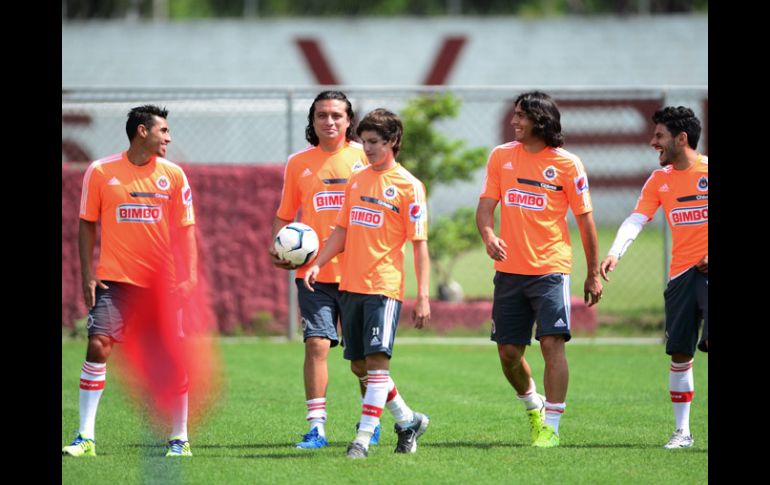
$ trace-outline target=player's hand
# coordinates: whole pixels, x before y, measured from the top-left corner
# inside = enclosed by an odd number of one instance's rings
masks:
[[[279,257],[277,252],[273,246],[271,245],[268,249],[269,254],[272,262],[276,267],[287,270],[295,270],[298,266],[293,263],[289,261],[284,260]]]
[[[703,273],[708,274],[708,255],[705,255],[695,266],[697,270]]]
[[[486,251],[489,256],[494,260],[499,261],[505,261],[507,258],[507,245],[504,240],[495,236],[491,236],[488,241],[485,242]]]
[[[305,287],[310,291],[314,293],[314,289],[311,285],[315,283],[317,276],[320,271],[320,267],[316,264],[312,264],[307,270],[303,279]]]
[[[590,307],[598,303],[602,297],[603,287],[600,279],[598,275],[594,276],[590,276],[586,278],[584,286],[584,301]]]
[[[608,274],[614,270],[618,262],[618,258],[616,256],[608,255],[602,262],[600,265],[600,271],[602,278],[606,281],[610,281]]]
[[[411,315],[415,328],[422,329],[429,321],[431,316],[430,311],[429,297],[425,296],[423,297],[418,297],[414,308]]]
[[[96,278],[91,278],[83,283],[83,289],[84,303],[87,309],[93,308],[95,304],[95,290],[97,286],[103,289],[108,289],[108,286],[100,280]]]
[[[183,281],[176,286],[175,293],[183,300],[188,300],[197,284],[195,280],[190,279]]]

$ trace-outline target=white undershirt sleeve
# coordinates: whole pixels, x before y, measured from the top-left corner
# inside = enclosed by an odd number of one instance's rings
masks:
[[[625,219],[619,228],[615,239],[608,253],[611,256],[616,256],[619,260],[641,231],[649,219],[643,214],[635,212]]]

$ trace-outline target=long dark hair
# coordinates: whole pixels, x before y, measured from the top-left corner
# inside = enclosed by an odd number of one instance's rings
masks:
[[[561,147],[564,143],[564,137],[561,131],[560,112],[555,102],[550,96],[543,92],[537,91],[533,91],[520,94],[514,104],[519,105],[533,123],[533,134],[544,141],[549,147]]]
[[[319,138],[315,132],[313,124],[314,119],[315,107],[316,102],[323,100],[338,100],[346,102],[346,109],[350,124],[347,129],[345,134],[346,140],[350,140],[354,139],[354,134],[353,129],[355,121],[355,116],[351,103],[343,92],[329,90],[318,94],[311,105],[308,115],[308,124],[305,131],[306,139],[312,146],[317,146],[320,142]]]

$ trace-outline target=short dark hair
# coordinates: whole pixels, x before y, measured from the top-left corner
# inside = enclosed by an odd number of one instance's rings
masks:
[[[338,100],[346,102],[346,110],[350,123],[346,131],[345,136],[346,140],[350,140],[354,139],[353,128],[355,119],[355,115],[351,103],[343,92],[339,91],[327,90],[318,94],[311,105],[308,115],[308,124],[305,133],[306,140],[312,145],[317,147],[320,142],[319,137],[315,132],[313,124],[314,119],[315,107],[316,102],[324,100]]]
[[[700,136],[701,130],[701,126],[700,122],[691,109],[683,106],[675,107],[669,106],[660,109],[653,114],[652,121],[656,124],[664,124],[673,137],[683,132],[687,134],[688,140],[688,144],[692,149],[696,149]]]
[[[126,123],[126,132],[130,142],[136,135],[138,125],[145,125],[149,131],[155,123],[154,115],[167,120],[168,113],[167,109],[159,107],[155,105],[144,105],[130,109],[128,115],[128,119]]]
[[[403,125],[399,117],[394,113],[383,108],[379,108],[372,111],[365,116],[358,125],[356,132],[359,137],[363,131],[375,131],[387,142],[395,140],[392,150],[395,158],[400,150],[403,133]]]
[[[546,93],[539,91],[531,91],[519,95],[513,105],[519,105],[533,123],[533,134],[544,141],[549,147],[561,147],[564,143],[564,137],[561,132],[560,113],[555,101]]]

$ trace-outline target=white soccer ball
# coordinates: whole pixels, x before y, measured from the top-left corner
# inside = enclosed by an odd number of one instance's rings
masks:
[[[319,247],[319,240],[315,231],[309,226],[305,224],[297,222],[293,222],[283,227],[277,234],[275,239],[274,246],[279,258],[299,266],[305,265],[314,259],[317,254]]]

